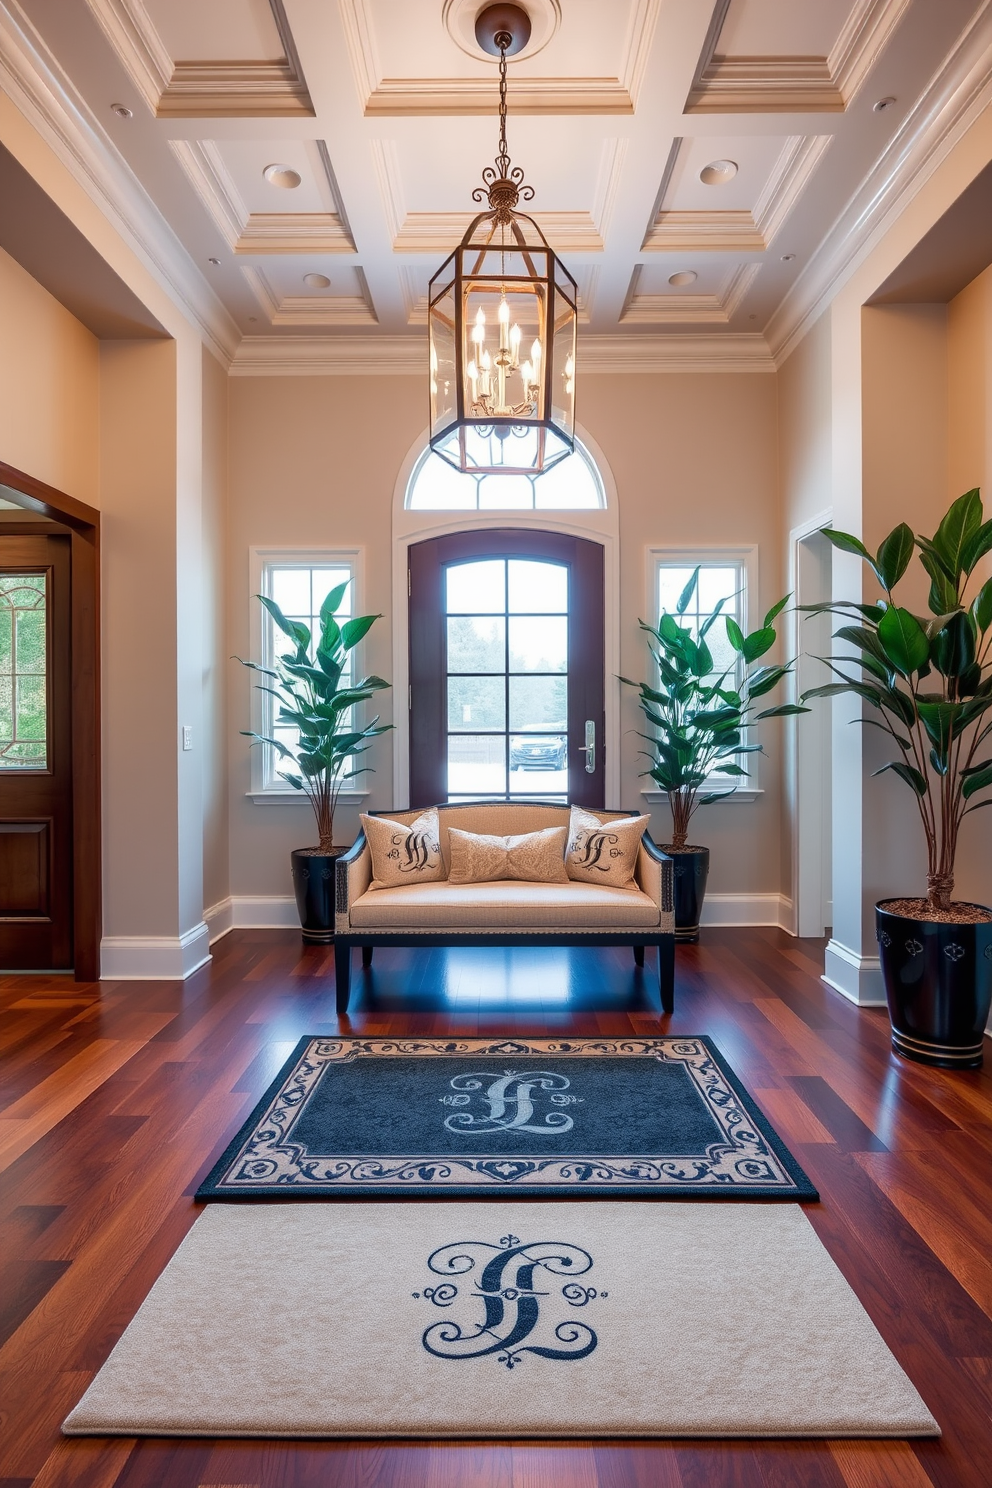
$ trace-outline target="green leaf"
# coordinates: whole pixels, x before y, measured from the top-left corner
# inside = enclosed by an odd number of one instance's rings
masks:
[[[931,742],[942,759],[946,758],[947,752],[953,739],[960,730],[957,727],[961,708],[960,704],[941,701],[926,701],[918,700],[916,706],[921,721]]]
[[[975,638],[970,615],[963,611],[957,611],[933,639],[930,645],[930,659],[938,671],[944,676],[957,678],[964,675],[973,667],[976,658],[975,647]]]
[[[934,549],[955,581],[963,571],[962,555],[970,539],[982,525],[983,511],[979,488],[974,488],[954,501],[945,515],[931,541]]]
[[[933,552],[925,550],[921,552],[921,563],[932,580],[928,600],[928,606],[933,614],[939,616],[956,608],[958,600],[956,583],[947,575],[941,562]]]
[[[927,781],[920,771],[904,762],[896,761],[887,763],[872,773],[877,776],[890,770],[903,780],[921,797],[925,797],[927,793]]]
[[[766,614],[763,621],[763,628],[768,628],[787,605],[792,596],[791,593],[786,595],[775,604]]]
[[[961,786],[961,794],[967,800],[975,793],[992,785],[992,764],[985,769],[970,775],[963,782]]]
[[[758,720],[768,719],[778,717],[795,716],[809,712],[812,710],[798,704],[786,703],[760,712],[755,715]]]
[[[332,589],[325,597],[320,610],[320,616],[322,624],[326,624],[329,620],[333,620],[337,611],[341,605],[351,580],[347,580]]]
[[[886,591],[890,592],[905,573],[915,548],[915,540],[911,527],[903,522],[896,526],[879,547],[874,566]]]
[[[748,690],[749,698],[753,699],[765,695],[775,687],[789,671],[789,666],[773,666],[759,669],[748,680]]]
[[[296,642],[301,649],[305,650],[309,647],[311,638],[310,629],[301,623],[293,621],[287,619],[278,605],[266,596],[261,595],[257,597],[277,626],[285,634]]]
[[[727,617],[726,622],[726,629],[729,642],[736,652],[743,653],[745,645],[745,637],[738,623],[731,617]]]
[[[346,650],[352,649],[367,633],[380,615],[376,614],[353,618],[345,622],[341,629],[341,638],[342,644]]]
[[[742,654],[746,663],[750,664],[764,654],[774,645],[777,638],[774,628],[769,626],[751,633],[744,639],[743,650]]]
[[[697,585],[700,569],[698,565],[676,601],[676,611],[679,616],[683,615],[690,604]]]
[[[883,616],[878,625],[878,636],[885,652],[886,658],[896,671],[907,678],[928,662],[929,648],[926,635],[916,618],[907,610],[893,605]]]
[[[822,529],[823,535],[831,542],[834,547],[862,558],[874,567],[874,561],[871,555],[860,539],[852,535],[830,528]]]
[[[808,699],[823,698],[830,698],[844,694],[849,694],[851,689],[848,683],[832,683],[817,686],[802,693],[800,701],[804,704]]]
[[[970,575],[976,565],[982,557],[992,550],[992,518],[980,526],[965,543],[961,555],[961,560],[965,573]]]
[[[983,585],[971,606],[971,612],[979,631],[984,635],[992,623],[992,579],[988,579]]]

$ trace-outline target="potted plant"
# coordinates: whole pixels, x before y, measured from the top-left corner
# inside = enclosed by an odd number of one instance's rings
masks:
[[[897,525],[873,556],[856,536],[829,529],[823,534],[837,547],[866,561],[886,597],[874,603],[826,602],[803,609],[837,613],[849,619],[834,635],[854,648],[855,654],[826,661],[841,680],[809,690],[802,699],[853,693],[879,715],[862,719],[889,734],[897,755],[874,774],[892,771],[912,793],[928,848],[927,896],[889,899],[876,904],[876,930],[895,1050],[904,1057],[947,1067],[979,1067],[992,994],[992,912],[985,906],[953,901],[955,858],[963,817],[991,804],[992,762],[992,578],[969,599],[972,577],[981,559],[992,550],[992,520],[985,520],[980,492],[974,488],[952,504],[932,537],[915,536],[907,523]],[[896,602],[893,591],[907,571],[915,550],[929,580],[928,615],[918,616]]]
[[[343,682],[349,654],[380,616],[368,615],[349,619],[339,626],[335,618],[349,581],[332,588],[320,608],[320,637],[311,655],[311,631],[305,624],[287,619],[277,604],[263,594],[257,597],[278,628],[292,641],[292,648],[267,667],[248,661],[241,664],[269,679],[258,687],[276,699],[275,723],[299,731],[296,745],[250,731],[240,731],[254,742],[274,748],[280,759],[296,768],[276,770],[293,788],[306,794],[316,815],[319,844],[291,853],[294,887],[305,942],[327,944],[334,939],[334,859],[347,849],[333,847],[334,812],[342,786],[370,768],[353,764],[371,745],[372,740],[393,726],[379,724],[378,715],[364,726],[357,726],[352,711],[390,683],[373,674],[357,681]]]
[[[655,664],[658,686],[619,679],[639,689],[639,704],[654,732],[639,735],[650,747],[640,752],[652,762],[647,773],[667,795],[672,813],[672,841],[661,848],[674,860],[675,918],[677,941],[696,941],[709,867],[709,848],[688,844],[689,824],[698,807],[723,798],[734,791],[710,789],[727,777],[747,777],[740,758],[763,749],[759,743],[746,743],[745,728],[750,722],[809,711],[799,704],[781,704],[755,712],[756,701],[770,693],[791,670],[792,663],[755,666],[778,639],[773,622],[788,602],[788,595],[771,608],[759,629],[745,635],[733,617],[724,617],[727,637],[735,654],[734,662],[718,673],[706,638],[719,618],[725,602],[722,598],[694,637],[691,626],[682,619],[692,601],[700,571],[697,566],[677,601],[675,615],[663,611],[657,628],[639,620]]]

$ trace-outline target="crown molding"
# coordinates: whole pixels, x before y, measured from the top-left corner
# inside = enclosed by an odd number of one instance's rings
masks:
[[[666,209],[662,204],[656,211],[642,244],[642,251],[764,251],[770,244],[798,200],[831,140],[831,135],[788,136],[752,210],[686,210]],[[681,138],[674,142],[666,164],[659,196],[663,203],[674,172],[678,151],[684,142]]]
[[[313,116],[313,109],[283,5],[283,0],[268,0],[284,55],[270,60],[225,62],[210,60],[173,61],[142,0],[85,0],[136,89],[156,117],[230,117]]]
[[[196,325],[211,349],[226,365],[240,341],[240,331],[187,252],[15,0],[0,0],[0,85],[127,246],[151,274],[171,301]]]
[[[767,326],[766,335],[777,364],[781,365],[864,259],[992,100],[992,0],[985,0],[937,71],[891,142],[858,187]]]
[[[224,161],[219,147],[215,141],[170,140],[169,145],[196,193],[231,250],[236,254],[314,253],[354,253],[355,246],[346,222],[338,212],[310,213],[250,213]],[[324,141],[318,141],[318,154],[327,178],[325,184],[336,204],[335,185]]]
[[[715,294],[686,294],[679,291],[653,294],[638,292],[638,284],[644,268],[640,265],[635,268],[625,304],[620,319],[622,324],[685,324],[729,324],[762,267],[759,261],[736,265]]]
[[[378,321],[363,272],[358,267],[354,270],[360,284],[360,294],[350,296],[302,295],[279,298],[261,267],[244,265],[242,272],[259,306],[273,326],[353,327],[376,325]]]
[[[493,78],[384,78],[378,59],[370,0],[341,0],[342,23],[358,92],[366,117],[433,115],[487,115],[495,112],[499,88]],[[623,62],[618,77],[511,77],[511,101],[513,114],[633,114],[645,74],[662,0],[635,0]]]
[[[417,375],[426,378],[427,344],[425,336],[339,336],[329,337],[244,337],[231,364],[231,376],[379,375]],[[762,335],[733,333],[725,335],[619,335],[582,337],[579,346],[580,375],[673,373],[772,373],[776,367]]]
[[[850,104],[880,52],[907,10],[910,0],[855,0],[829,56],[721,56],[716,49],[731,0],[718,1],[685,108],[686,113],[843,112]]]

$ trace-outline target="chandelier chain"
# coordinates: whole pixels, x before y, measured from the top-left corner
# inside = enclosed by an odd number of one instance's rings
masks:
[[[504,227],[510,223],[519,200],[530,201],[535,196],[534,188],[524,182],[524,173],[521,167],[512,167],[509,155],[506,134],[507,102],[507,74],[506,53],[513,40],[509,31],[499,31],[494,39],[500,50],[499,77],[499,129],[498,152],[494,165],[484,168],[482,174],[484,185],[474,189],[472,193],[473,200],[480,203],[487,199],[495,223]]]

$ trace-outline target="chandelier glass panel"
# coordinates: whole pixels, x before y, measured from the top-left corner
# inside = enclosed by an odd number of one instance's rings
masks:
[[[477,203],[488,199],[488,209],[475,217],[455,251],[431,279],[429,297],[431,448],[459,470],[480,473],[538,473],[570,454],[574,446],[576,283],[549,246],[533,217],[515,210],[519,201],[533,199],[533,188],[523,183],[523,170],[511,166],[506,144],[506,53],[513,40],[509,31],[498,31],[494,38],[500,52],[500,140],[495,165],[483,170],[483,184],[472,193]]]

